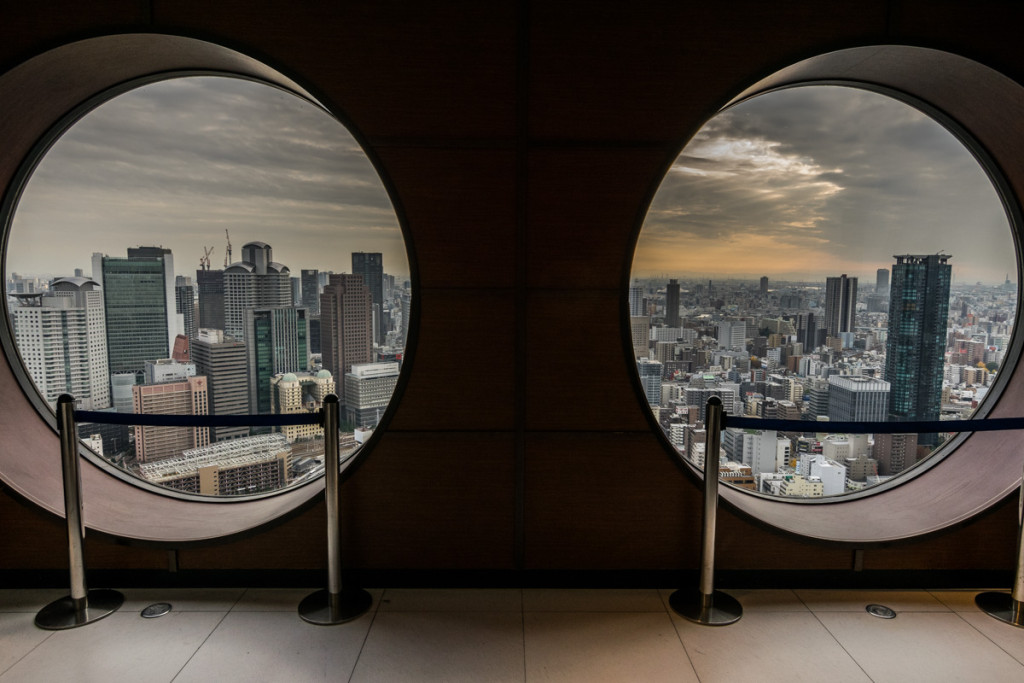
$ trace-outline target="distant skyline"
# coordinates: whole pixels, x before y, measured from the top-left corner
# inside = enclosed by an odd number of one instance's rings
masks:
[[[205,247],[212,247],[211,269],[223,267],[226,244],[225,228],[230,231],[234,262],[240,260],[243,243],[260,240],[273,246],[275,260],[287,265],[297,277],[302,268],[351,272],[351,251],[382,252],[386,273],[404,277],[410,274],[404,242],[392,204],[375,169],[351,134],[337,121],[314,104],[268,85],[227,77],[187,77],[145,85],[106,102],[73,125],[46,153],[28,181],[14,216],[7,249],[6,272],[38,276],[70,276],[77,267],[90,274],[92,252],[124,257],[129,246],[161,246],[172,249],[176,273],[194,277]]]
[[[691,140],[666,175],[650,207],[638,241],[631,274],[635,277],[758,278],[765,275],[774,280],[815,281],[845,273],[873,286],[877,268],[892,268],[895,254],[951,253],[954,282],[1000,283],[1007,274],[1016,283],[1016,257],[1007,217],[994,187],[972,154],[947,129],[916,109],[878,93],[840,86],[809,86],[773,92],[742,103],[711,119]]]

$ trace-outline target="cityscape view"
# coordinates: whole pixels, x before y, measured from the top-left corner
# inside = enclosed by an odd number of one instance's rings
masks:
[[[712,119],[681,153],[654,198],[638,242],[629,292],[630,329],[641,386],[662,430],[680,456],[702,469],[706,458],[705,403],[710,396],[720,396],[727,415],[805,421],[808,425],[790,432],[726,429],[718,455],[721,481],[762,494],[801,499],[849,494],[883,483],[936,452],[953,434],[830,434],[827,421],[899,421],[967,419],[987,399],[1009,356],[1018,299],[1016,251],[1002,205],[985,173],[968,150],[936,122],[892,98],[848,88],[814,86],[771,93],[743,103]]]
[[[76,409],[114,413],[200,415],[293,414],[319,411],[327,395],[340,397],[342,458],[352,455],[380,423],[401,371],[409,326],[411,294],[408,264],[397,219],[378,175],[350,133],[316,105],[270,87],[233,78],[181,78],[144,86],[102,104],[63,134],[40,161],[25,188],[11,224],[5,270],[9,330],[29,378],[51,408],[62,393],[74,396]],[[324,434],[318,425],[271,427],[130,427],[97,422],[78,424],[79,436],[99,458],[157,487],[199,495],[236,496],[265,493],[312,480],[323,473]]]

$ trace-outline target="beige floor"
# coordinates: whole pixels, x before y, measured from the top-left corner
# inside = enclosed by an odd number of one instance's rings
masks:
[[[668,590],[375,590],[372,611],[354,622],[327,627],[309,625],[297,618],[297,605],[309,590],[227,589],[185,590],[125,590],[126,604],[115,614],[82,628],[49,633],[33,626],[37,609],[65,592],[49,590],[0,590],[0,681],[100,681],[190,681],[472,681],[638,681],[769,682],[773,681],[1024,682],[1024,631],[1001,623],[976,610],[973,591],[847,591],[797,590],[730,591],[744,605],[744,617],[732,626],[714,628],[688,623],[667,609]],[[141,619],[140,609],[154,602],[172,602],[172,613],[157,619]],[[864,612],[869,603],[887,604],[898,612],[897,618],[885,621]]]

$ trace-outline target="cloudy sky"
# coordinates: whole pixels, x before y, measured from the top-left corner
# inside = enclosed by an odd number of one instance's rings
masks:
[[[876,269],[892,265],[894,253],[951,253],[955,282],[1002,282],[1006,273],[1015,278],[1016,264],[1007,218],[995,191],[979,164],[960,142],[932,119],[904,104],[878,94],[846,87],[812,86],[775,92],[747,101],[713,118],[685,148],[664,180],[648,212],[635,255],[633,276],[768,277],[777,279],[816,280],[843,273],[860,276],[862,282],[873,283]]]
[[[90,275],[92,252],[123,256],[129,246],[160,245],[172,249],[177,273],[193,276],[206,247],[212,247],[211,268],[223,267],[226,229],[230,231],[234,260],[239,260],[243,243],[260,240],[273,246],[275,260],[288,265],[296,276],[302,268],[350,272],[352,251],[382,251],[385,272],[404,276],[410,272],[397,218],[377,173],[351,135],[336,120],[308,102],[265,85],[229,78],[191,77],[147,85],[106,102],[69,129],[46,154],[28,182],[14,216],[8,247],[7,272],[31,275],[70,275],[77,266]]]

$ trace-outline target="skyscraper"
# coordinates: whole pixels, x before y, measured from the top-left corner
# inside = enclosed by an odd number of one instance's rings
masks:
[[[18,295],[18,303],[10,308],[14,337],[26,368],[40,393],[51,405],[55,405],[58,397],[65,393],[73,395],[78,409],[95,410],[109,407],[111,403],[103,301],[103,296],[97,283],[90,278],[72,277],[55,279],[46,293]]]
[[[384,310],[383,265],[381,253],[353,252],[352,257],[352,274],[363,275],[363,281],[370,291],[374,318],[374,339],[379,345],[383,345],[388,330],[385,318]]]
[[[210,415],[243,415],[249,413],[249,398],[246,361],[246,349],[243,343],[223,334],[221,330],[201,329],[192,344],[192,358],[198,374],[207,377]],[[225,425],[212,428],[211,438],[216,441],[249,436],[249,426],[230,427]]]
[[[885,268],[878,268],[876,274],[875,295],[887,295],[889,290],[889,270]]]
[[[628,296],[629,316],[643,316],[647,314],[646,308],[644,304],[643,288],[638,280],[634,279],[630,286]]]
[[[198,290],[198,298],[199,310],[197,328],[224,330],[224,270],[196,270],[196,283]]]
[[[190,340],[196,337],[197,331],[194,288],[190,278],[177,275],[175,283],[176,313],[180,318],[178,326],[181,334],[185,335]]]
[[[110,373],[132,372],[141,381],[145,361],[169,357],[177,333],[177,323],[174,268],[171,250],[158,247],[141,247],[127,249],[127,257],[111,257],[95,252],[92,258],[93,280],[101,285],[104,297],[108,361]]]
[[[245,310],[255,308],[289,307],[293,305],[290,271],[286,265],[272,261],[272,246],[262,242],[249,242],[242,247],[242,260],[230,265],[224,272],[224,330],[226,334],[242,341],[246,341]]]
[[[843,332],[854,332],[857,295],[857,287],[858,279],[843,274],[837,277],[828,277],[826,281],[825,320],[825,328],[828,336],[836,338]]]
[[[891,385],[888,419],[895,421],[924,420],[938,420],[940,415],[944,357],[950,289],[951,266],[947,262],[951,255],[894,255],[896,262],[892,270],[886,353],[886,379]],[[921,435],[920,443],[934,443],[934,435]]]
[[[353,364],[373,362],[372,300],[370,290],[364,283],[361,275],[350,274],[332,275],[321,296],[321,350],[324,369],[329,370],[335,378],[341,378],[338,388],[341,393],[340,399],[344,402],[344,377],[351,369]]]
[[[307,308],[312,316],[318,316],[320,311],[319,304],[319,295],[320,289],[318,273],[317,269],[301,269],[301,305]]]
[[[641,383],[646,397],[650,406],[657,409],[661,402],[661,392],[663,368],[663,364],[657,361],[646,359],[638,359],[637,365]]]
[[[249,407],[254,413],[267,414],[272,413],[272,393],[270,381],[275,374],[306,371],[309,365],[307,309],[288,306],[260,308],[248,308],[244,310],[249,392]]]
[[[674,328],[680,327],[681,323],[679,312],[680,294],[680,287],[676,279],[670,279],[666,289],[666,301],[665,324],[667,327]]]
[[[763,276],[760,278],[759,289],[759,294],[762,298],[766,298],[768,294],[768,285],[769,279],[767,276]]]

